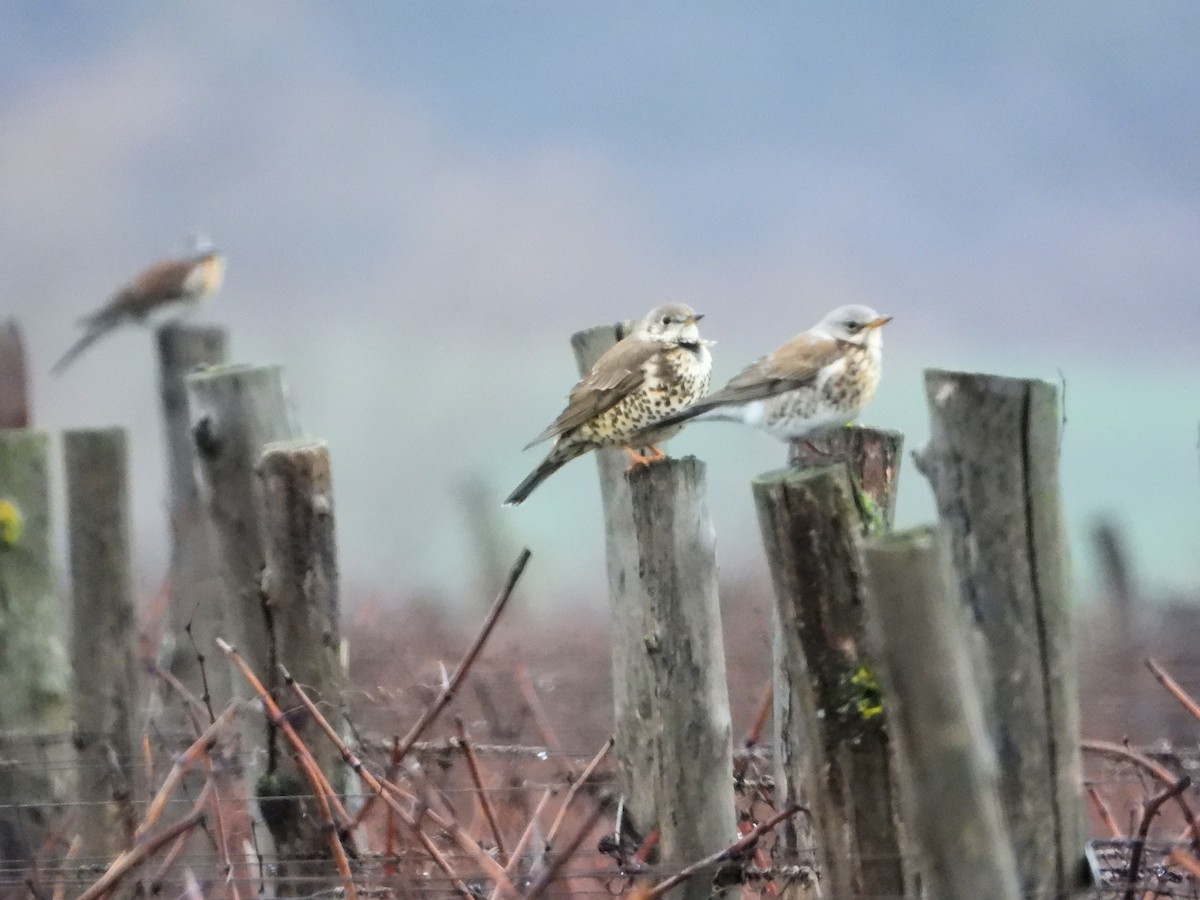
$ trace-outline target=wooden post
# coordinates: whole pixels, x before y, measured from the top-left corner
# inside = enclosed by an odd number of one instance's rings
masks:
[[[620,450],[603,450],[598,454],[605,519],[609,585],[612,602],[616,757],[626,813],[635,834],[643,838],[658,827],[662,865],[673,870],[721,849],[737,837],[732,776],[732,737],[716,577],[715,538],[706,503],[703,464],[691,457],[637,468],[626,478]],[[577,333],[572,340],[581,374],[626,331],[626,324]],[[713,890],[708,880],[697,877],[671,895],[680,898],[708,898]]]
[[[0,431],[0,649],[0,758],[6,762],[0,766],[0,858],[25,864],[40,844],[42,827],[49,825],[38,805],[45,809],[69,796],[67,776],[73,756],[69,747],[68,667],[64,641],[67,629],[64,606],[57,591],[51,529],[48,468],[48,436],[41,432],[20,429]]]
[[[258,518],[261,524],[267,574],[263,580],[273,639],[273,655],[309,693],[333,726],[343,731],[343,689],[337,567],[330,457],[325,442],[294,441],[268,444],[261,457]],[[272,811],[260,790],[260,802],[282,855],[308,859],[327,856],[329,846],[314,802],[303,814],[295,797],[309,794],[308,780],[282,758],[278,769],[270,774],[272,791],[290,799],[275,801]],[[328,775],[336,791],[342,789],[344,779],[333,776],[343,767],[339,752],[307,715],[294,718],[294,726],[310,748],[321,770]],[[340,882],[332,865],[327,866],[331,885]],[[284,711],[289,713],[289,700],[279,697]],[[306,891],[317,891],[315,882],[306,884]]]
[[[913,882],[900,830],[892,752],[876,679],[875,666],[865,639],[863,584],[858,542],[865,528],[862,509],[845,464],[810,469],[788,468],[754,478],[753,491],[777,600],[776,659],[776,806],[799,801],[810,813],[786,838],[801,860],[814,852],[822,896],[841,897],[888,895],[904,896]]]
[[[27,380],[27,367],[21,331],[16,319],[6,319],[0,326],[0,430],[9,429],[28,428],[31,421]]]
[[[962,597],[987,650],[975,667],[992,680],[987,720],[994,733],[1002,777],[1002,799],[1024,896],[1067,897],[1077,886],[1083,855],[1079,706],[1072,641],[1068,556],[1061,517],[1058,479],[1060,414],[1056,387],[1047,382],[927,369],[926,389],[931,421],[929,445],[913,457],[932,485],[940,518],[948,533]]]
[[[199,496],[213,534],[223,586],[225,638],[237,645],[243,657],[270,691],[280,684],[273,633],[273,614],[262,586],[265,563],[259,508],[255,495],[259,488],[257,468],[266,444],[295,437],[297,431],[279,367],[234,365],[192,373],[186,380]],[[277,770],[281,750],[275,728],[267,720],[245,715],[241,729],[242,751],[246,766],[246,782],[255,796],[270,789],[269,776]],[[236,691],[240,694],[245,688],[238,678]]]
[[[139,817],[134,808],[136,760],[134,735],[137,701],[134,652],[135,641],[130,548],[126,436],[123,428],[66,431],[64,441],[74,625],[71,643],[76,759],[83,775],[77,786],[82,857],[107,858],[130,845]]]
[[[999,774],[995,751],[987,732],[966,643],[957,588],[950,571],[945,539],[932,529],[919,529],[867,540],[863,549],[867,580],[867,622],[879,664],[885,710],[893,739],[903,746],[905,763],[897,772],[907,782],[900,791],[909,835],[918,852],[925,893],[929,900],[952,900],[969,897],[1014,900],[1019,896],[1014,859],[1004,828],[999,798]]]
[[[169,662],[172,673],[199,697],[204,689],[199,669],[197,652],[207,657],[223,627],[222,582],[217,571],[216,549],[199,500],[193,462],[193,445],[188,410],[186,375],[196,370],[227,362],[227,338],[224,328],[172,323],[158,329],[159,382],[167,455],[169,509],[172,540],[169,585],[168,616],[170,632]],[[214,664],[205,667],[215,710],[223,707],[233,693],[228,668],[218,656]],[[195,648],[185,633],[189,627]]]

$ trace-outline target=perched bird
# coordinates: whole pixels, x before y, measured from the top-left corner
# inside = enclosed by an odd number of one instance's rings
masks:
[[[677,426],[689,421],[735,421],[758,427],[783,440],[806,439],[822,431],[851,423],[873,397],[881,375],[882,336],[880,328],[892,319],[866,306],[850,305],[833,310],[816,325],[740,371],[724,387],[683,410],[664,417],[655,427]]]
[[[650,311],[631,333],[607,351],[568,395],[568,405],[557,419],[524,449],[554,437],[554,445],[544,460],[509,496],[504,505],[515,506],[523,502],[538,485],[568,462],[589,451],[603,446],[622,446],[637,464],[663,458],[664,454],[654,445],[673,436],[680,428],[660,429],[653,427],[656,420],[686,407],[707,393],[711,367],[710,342],[700,339],[697,322],[703,317],[686,305],[668,304]],[[634,450],[649,447],[653,454],[649,461]]]
[[[197,304],[220,288],[226,262],[216,249],[206,248],[186,257],[163,260],[149,267],[117,292],[105,306],[80,321],[85,330],[82,336],[53,367],[52,372],[58,375],[80,354],[93,343],[113,329],[128,322],[142,323],[154,319],[178,316]]]

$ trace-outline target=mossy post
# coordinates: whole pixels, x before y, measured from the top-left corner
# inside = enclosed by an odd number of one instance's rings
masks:
[[[930,480],[942,524],[949,536],[953,562],[967,616],[974,626],[977,670],[985,676],[985,709],[1000,761],[1002,800],[1024,896],[1068,897],[1079,887],[1084,835],[1081,783],[1079,700],[1072,638],[1068,551],[1061,514],[1058,474],[1061,414],[1056,386],[1047,382],[931,369],[925,373],[930,422],[930,442],[914,456],[919,470]]]
[[[692,457],[640,466],[626,476],[623,451],[614,448],[597,453],[604,509],[609,587],[612,604],[615,750],[627,817],[635,835],[643,839],[656,827],[660,832],[661,866],[672,871],[720,850],[737,838],[732,773],[732,736],[718,595],[714,531],[707,507],[703,464]],[[627,323],[580,332],[571,338],[581,374],[628,330]],[[701,900],[712,895],[711,880],[700,877],[675,890],[671,897]]]
[[[275,639],[275,615],[264,589],[265,556],[260,508],[256,495],[260,489],[258,467],[266,444],[295,438],[298,431],[285,387],[282,370],[277,366],[231,365],[188,374],[186,380],[196,476],[200,500],[214,539],[223,591],[223,636],[234,645],[268,690],[275,692],[281,685]],[[266,717],[242,716],[241,736],[246,782],[251,793],[270,792],[271,781],[287,751],[281,736]],[[240,678],[233,681],[235,693],[247,697],[251,694]],[[227,668],[222,659],[208,669]]]
[[[868,539],[863,548],[867,580],[868,626],[877,655],[892,737],[904,747],[905,765],[898,770],[908,831],[923,879],[924,895],[933,900],[971,897],[1016,900],[1018,893],[1015,863],[1004,826],[999,796],[999,773],[995,751],[985,727],[983,710],[965,638],[957,583],[950,569],[945,537],[932,528]]]
[[[752,481],[759,521],[776,595],[776,805],[799,802],[812,814],[796,821],[795,832],[785,832],[792,850],[817,868],[821,896],[843,897],[885,895],[907,896],[913,882],[900,829],[894,756],[872,656],[865,637],[864,585],[858,545],[866,524],[861,500],[845,463],[809,469],[793,467],[761,475]],[[810,896],[801,890],[791,896]]]
[[[168,611],[170,644],[165,655],[171,670],[197,697],[203,692],[198,653],[214,661],[205,667],[214,709],[222,709],[232,695],[229,669],[218,656],[211,656],[214,639],[223,632],[222,584],[217,569],[215,544],[200,502],[194,471],[191,426],[189,419],[186,380],[188,373],[227,362],[227,335],[223,328],[172,323],[158,329],[159,386],[167,455],[168,495],[171,535]],[[188,637],[189,626],[195,647]]]
[[[73,619],[71,651],[76,760],[83,776],[77,786],[81,855],[85,858],[108,858],[131,845],[140,814],[136,811],[138,771],[135,735],[138,699],[135,675],[135,625],[129,532],[127,437],[122,428],[66,431],[64,441]]]
[[[321,707],[325,716],[336,729],[344,731],[338,576],[330,454],[325,442],[301,440],[267,444],[260,461],[259,517],[266,567],[263,587],[272,622],[275,658]],[[299,798],[311,791],[303,773],[297,772],[285,754],[273,774],[273,787],[290,799],[276,802],[278,815],[268,815],[281,858],[290,870],[303,865],[307,891],[318,891],[317,879],[327,872],[331,888],[340,882],[331,862],[319,863],[328,856],[328,840],[314,801],[301,814]],[[339,752],[307,715],[295,719],[294,726],[337,791],[344,790],[344,766]],[[292,705],[286,693],[279,698],[285,713]],[[288,856],[310,862],[288,862]]]
[[[0,649],[0,756],[5,762],[0,767],[0,858],[24,865],[40,845],[47,822],[42,811],[68,798],[71,788],[66,777],[74,757],[70,749],[69,670],[66,651],[67,613],[57,589],[49,500],[49,439],[45,433],[24,429],[0,430]]]

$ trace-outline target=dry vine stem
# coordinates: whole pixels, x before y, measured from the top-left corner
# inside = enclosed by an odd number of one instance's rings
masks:
[[[579,777],[573,781],[545,840],[546,850],[551,849],[565,818],[569,806],[577,793],[588,780],[602,761],[614,746],[615,739],[610,736]]]
[[[586,821],[561,854],[556,854],[542,874],[531,888],[524,896],[523,900],[534,900],[544,894],[556,877],[559,870],[567,861],[573,857],[582,842],[593,829],[603,814],[603,808],[597,807],[591,813]]]
[[[1128,877],[1126,887],[1125,900],[1134,900],[1137,882],[1141,867],[1141,860],[1152,820],[1158,813],[1163,804],[1174,797],[1178,796],[1191,785],[1191,777],[1185,776],[1163,792],[1151,799],[1145,806],[1143,814],[1131,852]]]
[[[208,781],[205,785],[188,815],[167,828],[162,833],[151,838],[144,836],[128,850],[122,853],[96,882],[79,896],[76,900],[97,900],[107,894],[128,874],[161,847],[184,835],[203,820],[205,816],[205,808],[212,782]]]
[[[476,792],[479,803],[489,827],[498,852],[500,865],[507,863],[507,853],[501,833],[496,821],[495,812],[485,790],[479,768],[478,760],[473,750],[464,724],[461,718],[455,717],[456,735],[464,754]]]
[[[1196,719],[1200,721],[1200,706],[1154,659],[1148,659],[1144,662],[1154,676],[1165,689]]]
[[[554,788],[547,788],[533,813],[514,850],[505,869],[505,875],[511,880],[517,873],[522,857],[526,851],[539,822],[544,809],[554,792]],[[490,900],[500,900],[500,891],[496,887],[490,896]]]
[[[328,781],[315,762],[309,750],[283,715],[261,682],[250,669],[235,648],[220,637],[215,642],[240,672],[262,702],[270,719],[282,732],[295,749],[299,767],[309,782],[323,822],[327,829],[331,854],[344,884],[345,896],[350,900],[357,900],[357,893],[338,829],[331,812],[331,800],[344,824],[350,820]]]
[[[771,830],[781,822],[801,811],[800,804],[792,804],[781,812],[756,826],[752,830],[723,850],[689,866],[675,875],[657,884],[649,891],[641,896],[643,900],[653,900],[697,874],[719,863],[738,856],[754,845],[762,835]]]
[[[293,692],[318,726],[340,752],[344,761],[361,780],[374,792],[372,797],[378,797],[409,827],[437,865],[454,882],[457,889],[465,896],[475,898],[473,894],[428,836],[422,831],[417,820],[401,807],[389,793],[404,796],[404,792],[389,782],[381,781],[369,772],[358,757],[351,751],[285,667],[279,666],[286,684]],[[427,810],[428,816],[454,839],[465,852],[501,887],[515,895],[515,889],[505,874],[504,869],[454,823],[448,822]]]

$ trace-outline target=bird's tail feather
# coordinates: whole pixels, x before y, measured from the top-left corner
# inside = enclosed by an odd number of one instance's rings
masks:
[[[523,480],[504,502],[503,506],[518,506],[543,482],[578,454],[568,454],[559,452],[559,448],[555,447],[537,467]]]
[[[97,321],[90,324],[85,332],[55,364],[51,370],[52,374],[59,375],[82,353],[96,341],[110,330],[114,323],[105,321]]]

